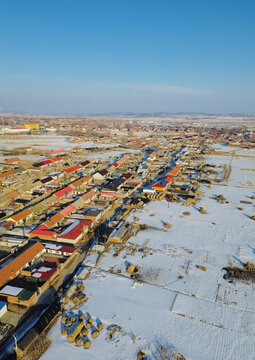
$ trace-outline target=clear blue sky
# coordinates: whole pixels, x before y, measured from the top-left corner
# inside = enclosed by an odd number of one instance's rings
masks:
[[[0,104],[6,111],[34,113],[69,113],[67,114],[110,112],[152,112],[156,111],[179,112],[212,112],[227,113],[234,112],[255,113],[255,0],[52,0],[1,0],[0,5]]]

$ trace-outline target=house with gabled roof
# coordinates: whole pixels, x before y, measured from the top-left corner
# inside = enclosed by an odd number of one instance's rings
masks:
[[[9,218],[8,217],[8,221],[11,221],[15,223],[16,225],[20,225],[24,222],[32,218],[32,213],[29,209],[25,209],[13,215]]]

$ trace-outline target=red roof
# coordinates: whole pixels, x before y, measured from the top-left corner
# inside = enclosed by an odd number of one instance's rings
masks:
[[[62,214],[68,215],[74,211],[75,211],[75,207],[71,204],[67,206],[63,209],[61,211]]]
[[[40,167],[44,165],[44,162],[37,162],[39,163],[34,163],[33,166],[36,167]]]
[[[50,159],[43,161],[43,164],[46,165],[52,163],[52,160],[48,160]]]
[[[60,149],[56,150],[52,150],[48,152],[51,153],[53,153],[51,154],[56,153],[65,152],[65,150],[63,149]]]
[[[57,193],[53,194],[59,198],[61,198],[65,196],[74,190],[69,186],[66,187],[56,192]]]
[[[70,173],[71,173],[81,168],[81,166],[77,165],[74,166],[65,170],[64,171],[69,174]]]
[[[67,246],[63,246],[59,249],[57,250],[60,251],[63,253],[70,253],[70,254],[74,252],[75,252],[76,249],[73,247]]]
[[[132,173],[129,172],[127,173],[123,176],[126,180],[132,177]]]
[[[83,227],[88,225],[86,221],[80,221],[76,224],[77,223],[73,223],[58,236],[58,238],[62,239],[76,240],[80,237],[83,232]]]
[[[157,187],[161,187],[163,185],[160,183],[155,183],[157,184],[153,184],[152,188]]]
[[[88,160],[85,161],[81,163],[82,166],[86,166],[86,165],[90,164],[90,161]]]
[[[113,165],[113,166],[118,167],[118,163],[116,161]]]
[[[142,183],[144,181],[140,180],[131,180],[126,182],[128,183],[126,184],[134,185],[138,185]]]
[[[0,228],[1,227],[5,229],[8,229],[12,226],[14,225],[13,221],[4,221],[4,222],[0,224]]]
[[[43,184],[44,184],[48,182],[53,180],[54,179],[50,176],[47,177],[40,180]]]
[[[39,235],[45,235],[43,236],[53,237],[55,234],[55,232],[50,230],[44,225],[41,226],[29,233],[33,235],[38,235],[40,237]]]
[[[167,184],[168,183],[172,181],[172,177],[170,176],[169,175],[166,179]]]
[[[105,169],[101,169],[103,170],[98,171],[99,174],[103,176],[107,174],[109,172]]]
[[[47,271],[37,271],[32,274],[32,277],[40,280],[47,280],[56,272],[56,268],[51,268]],[[40,270],[40,269],[41,268],[37,269]]]

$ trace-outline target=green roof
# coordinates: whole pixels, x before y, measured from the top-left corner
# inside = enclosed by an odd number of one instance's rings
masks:
[[[18,300],[22,301],[26,301],[30,299],[30,298],[34,293],[33,291],[25,290],[23,290],[20,294],[18,298]]]

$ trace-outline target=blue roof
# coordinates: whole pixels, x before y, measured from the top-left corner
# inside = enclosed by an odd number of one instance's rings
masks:
[[[7,305],[7,302],[3,301],[0,301],[0,310],[5,306]]]

